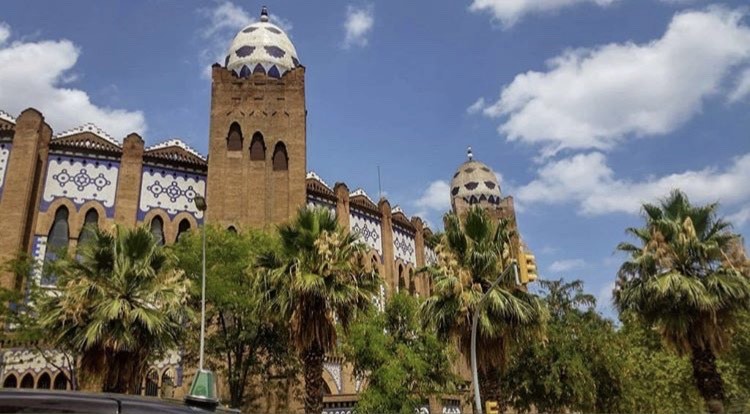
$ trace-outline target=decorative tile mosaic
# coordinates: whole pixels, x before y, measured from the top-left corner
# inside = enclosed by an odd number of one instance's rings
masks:
[[[403,260],[404,262],[416,265],[416,250],[414,236],[408,232],[394,225],[393,230],[394,236],[393,241],[395,257]]]
[[[307,208],[328,208],[331,214],[335,216],[336,212],[336,206],[331,201],[318,197],[312,196],[308,193],[307,202]]]
[[[425,248],[425,259],[426,265],[435,265],[437,262],[437,255],[435,251],[431,248],[427,246]]]
[[[197,209],[194,203],[194,198],[198,195],[205,196],[206,180],[205,176],[170,169],[154,167],[144,167],[142,176],[138,216],[138,220],[143,220],[145,216],[151,209],[160,208],[166,211],[171,218],[182,212],[187,212],[191,214],[201,223],[204,214]]]
[[[382,257],[382,236],[381,223],[380,219],[353,208],[350,208],[350,231],[359,234],[361,240]]]
[[[342,389],[342,368],[340,363],[334,362],[325,362],[323,365],[324,369],[333,377],[338,393],[341,393]]]
[[[11,150],[13,145],[9,143],[2,143],[0,146],[0,199],[2,196],[4,185],[6,172]]]
[[[20,377],[30,372],[37,374],[45,370],[55,374],[60,371],[54,366],[65,366],[67,365],[63,354],[55,350],[45,351],[47,357],[53,363],[49,363],[40,352],[28,349],[8,349],[1,353],[2,357],[2,377],[12,373]]]
[[[79,207],[88,201],[99,201],[104,207],[108,217],[113,217],[119,169],[119,162],[108,160],[57,155],[49,156],[47,172],[41,206],[41,211],[46,211],[54,200],[58,198],[67,198]]]

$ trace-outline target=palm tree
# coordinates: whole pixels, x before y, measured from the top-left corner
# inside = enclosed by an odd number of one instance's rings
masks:
[[[57,290],[40,299],[40,324],[49,334],[54,343],[75,349],[80,356],[80,370],[87,388],[110,392],[133,393],[137,391],[147,363],[161,353],[177,347],[184,332],[184,324],[192,315],[187,307],[189,282],[183,273],[172,269],[173,258],[156,242],[149,229],[141,227],[133,229],[117,227],[111,232],[96,230],[90,242],[79,249],[76,257],[65,256],[59,259],[52,266],[58,277]]]
[[[510,222],[505,220],[495,221],[482,208],[474,207],[461,219],[454,213],[449,213],[444,217],[445,233],[436,250],[438,260],[436,265],[426,269],[433,279],[434,293],[421,305],[425,323],[433,323],[441,338],[456,340],[463,355],[468,361],[470,350],[472,317],[482,296],[492,284],[512,262],[513,233],[510,229]],[[541,334],[543,322],[546,318],[546,310],[536,296],[528,293],[519,286],[511,271],[489,294],[479,317],[477,339],[477,356],[481,393],[485,400],[500,401],[500,374],[507,360],[507,355],[512,346]]]
[[[643,209],[646,225],[641,228],[630,228],[626,231],[638,240],[638,244],[620,243],[617,248],[630,256],[619,269],[617,284],[614,293],[614,301],[620,313],[633,313],[640,316],[644,322],[658,329],[663,339],[679,353],[690,354],[696,386],[711,412],[723,412],[724,389],[722,378],[716,366],[716,356],[728,347],[732,334],[732,329],[740,312],[750,309],[750,279],[726,253],[736,242],[738,236],[730,232],[730,224],[716,216],[717,203],[693,207],[683,192],[675,191],[658,205],[644,204]]]
[[[357,311],[366,309],[379,291],[380,280],[376,272],[364,272],[363,259],[367,247],[358,241],[358,236],[343,229],[338,225],[336,217],[326,209],[301,209],[293,222],[279,226],[281,250],[268,252],[259,256],[258,265],[265,275],[257,282],[265,284],[261,290],[266,292],[267,305],[273,308],[283,320],[289,320],[291,340],[302,361],[304,369],[305,391],[305,413],[318,414],[322,411],[324,385],[322,374],[325,355],[335,350],[337,342],[337,327],[346,330]]]

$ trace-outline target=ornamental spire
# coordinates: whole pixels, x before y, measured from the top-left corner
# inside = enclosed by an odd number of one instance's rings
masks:
[[[267,7],[264,5],[263,7],[262,5],[260,20],[262,22],[268,22],[269,18],[268,11]]]
[[[471,161],[473,160],[473,154],[471,146],[468,146],[467,151],[468,160]]]

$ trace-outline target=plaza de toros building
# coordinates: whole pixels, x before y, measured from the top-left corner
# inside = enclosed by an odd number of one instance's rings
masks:
[[[176,139],[146,147],[142,136],[113,137],[91,123],[60,133],[45,122],[44,114],[30,107],[15,117],[0,110],[0,260],[5,261],[24,251],[41,263],[54,257],[53,252],[67,246],[71,252],[87,237],[81,228],[90,223],[106,229],[117,223],[126,226],[148,226],[159,240],[166,244],[174,243],[181,233],[196,229],[205,222],[237,231],[285,222],[302,206],[321,206],[335,212],[342,226],[358,233],[370,249],[370,262],[386,281],[381,297],[401,288],[420,296],[429,295],[430,282],[415,271],[434,261],[436,255],[429,245],[430,230],[419,217],[409,217],[386,199],[374,200],[361,189],[354,189],[341,182],[331,186],[308,168],[306,154],[306,129],[305,70],[291,41],[281,29],[269,21],[265,8],[259,21],[241,29],[232,42],[224,62],[213,64],[208,158]],[[471,158],[455,172],[451,186],[452,207],[460,213],[475,203],[484,207],[495,217],[515,217],[512,197],[503,197],[496,176],[489,167]],[[57,368],[66,366],[61,359],[52,364],[20,344],[3,343],[0,379],[5,387],[40,388],[66,388]],[[162,361],[155,362],[144,379],[143,394],[181,397],[189,384],[195,367],[183,366],[180,352],[175,352]],[[331,357],[325,364],[326,412],[350,412],[362,385],[342,361]],[[526,284],[535,277],[533,257],[526,253],[519,239],[515,248],[521,264],[521,283]],[[458,412],[461,398],[456,396],[430,401],[431,412]],[[2,287],[24,289],[29,280],[17,280],[11,273],[1,273]],[[206,196],[208,207],[205,218],[192,202],[196,195]],[[303,407],[295,393],[289,393],[288,407]],[[53,286],[55,281],[33,275],[42,286]]]

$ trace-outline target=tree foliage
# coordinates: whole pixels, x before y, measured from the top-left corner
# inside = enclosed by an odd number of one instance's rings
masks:
[[[617,248],[630,256],[622,265],[618,274],[618,283],[614,293],[615,304],[621,313],[634,312],[646,323],[656,328],[667,344],[681,354],[690,354],[695,383],[711,412],[723,412],[722,402],[725,398],[723,381],[716,363],[717,356],[731,345],[731,334],[739,316],[750,309],[750,275],[741,273],[745,262],[734,262],[729,254],[740,237],[730,231],[730,224],[716,215],[717,205],[693,206],[682,192],[675,191],[658,205],[643,204],[645,226],[626,230],[637,240],[637,244],[621,243]]]
[[[136,393],[149,361],[181,345],[184,333],[183,324],[193,317],[187,306],[189,282],[181,271],[174,269],[174,257],[157,243],[149,230],[143,227],[128,229],[117,226],[111,232],[96,230],[90,243],[79,247],[76,257],[69,255],[60,257],[50,267],[57,277],[56,290],[38,297],[39,324],[53,345],[66,349],[74,349],[79,356],[80,371],[90,388],[109,392]]]
[[[257,283],[262,284],[265,295],[265,306],[289,322],[291,343],[300,356],[304,369],[305,391],[305,412],[317,414],[321,411],[324,386],[322,375],[325,354],[335,351],[338,338],[338,329],[346,332],[357,312],[370,308],[372,299],[379,293],[381,281],[377,273],[364,271],[366,246],[358,240],[358,236],[339,226],[336,217],[327,209],[301,209],[292,221],[278,227],[281,246],[279,250],[270,250],[259,257],[258,268],[263,272]]]
[[[441,340],[456,340],[462,353],[468,360],[470,353],[472,318],[484,294],[489,291],[479,315],[477,339],[477,358],[483,399],[500,401],[500,372],[508,361],[508,352],[516,345],[540,337],[546,315],[546,311],[536,296],[528,293],[518,285],[513,272],[506,272],[503,280],[490,291],[490,287],[512,263],[512,243],[513,235],[508,220],[495,221],[482,208],[476,207],[468,211],[464,218],[450,212],[445,217],[445,233],[436,249],[437,264],[426,269],[433,281],[433,294],[423,303],[422,312],[425,323],[434,325]]]
[[[230,406],[238,408],[252,406],[253,400],[267,390],[269,374],[284,371],[291,366],[288,349],[288,337],[284,322],[261,303],[263,293],[254,281],[258,276],[255,267],[256,259],[259,253],[274,248],[279,243],[273,235],[257,230],[247,230],[241,233],[231,232],[218,227],[208,226],[206,230],[206,304],[206,349],[208,364],[223,374],[228,384]],[[200,312],[202,260],[202,230],[185,234],[172,248],[177,258],[177,264],[193,281],[191,295],[196,310]],[[199,320],[190,330],[199,335]],[[191,350],[196,353],[198,341],[191,341]]]
[[[534,407],[541,412],[564,412],[569,410],[587,412],[614,412],[623,388],[622,372],[624,363],[617,353],[617,335],[610,321],[604,319],[594,311],[595,300],[592,295],[584,293],[582,281],[565,282],[561,279],[551,281],[541,280],[542,297],[552,316],[548,323],[546,340],[526,343],[515,353],[503,378],[508,390],[508,402],[518,410],[529,411]]]
[[[422,326],[418,313],[418,300],[406,294],[400,293],[390,298],[386,304],[384,313],[372,311],[361,315],[353,325],[343,347],[347,360],[352,361],[356,373],[366,379],[366,387],[359,397],[355,411],[362,414],[371,413],[396,413],[411,414],[431,396],[451,390],[456,379],[451,371],[452,355],[447,344],[439,339],[433,330]]]

